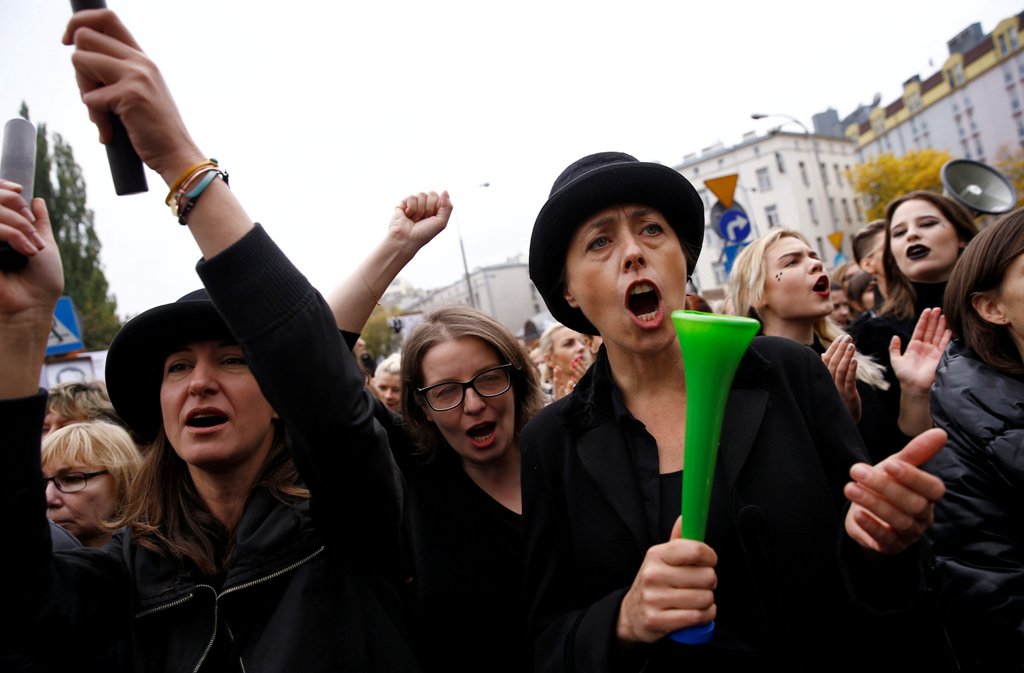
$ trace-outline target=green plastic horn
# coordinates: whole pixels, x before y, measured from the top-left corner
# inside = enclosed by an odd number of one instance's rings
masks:
[[[735,372],[743,356],[760,327],[760,323],[753,318],[705,313],[696,311],[676,310],[671,315],[680,342],[685,369],[686,396],[685,446],[682,495],[682,538],[703,541],[705,536],[711,489],[715,469],[726,402]],[[675,641],[688,644],[706,643],[713,634],[714,622],[707,624],[674,631],[670,636]]]

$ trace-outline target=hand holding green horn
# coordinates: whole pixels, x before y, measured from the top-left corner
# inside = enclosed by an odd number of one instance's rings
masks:
[[[704,542],[711,490],[726,402],[735,372],[743,356],[760,327],[760,323],[753,318],[705,313],[696,311],[676,310],[671,315],[681,347],[685,368],[687,406],[685,428],[685,450],[682,495],[682,538]],[[700,644],[710,641],[714,628],[713,623],[677,630],[669,635],[674,641],[687,644]]]

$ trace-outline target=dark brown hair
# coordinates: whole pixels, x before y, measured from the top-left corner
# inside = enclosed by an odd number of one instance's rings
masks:
[[[544,394],[540,386],[538,372],[523,346],[501,323],[482,311],[463,305],[453,305],[438,309],[425,317],[413,330],[404,342],[401,357],[401,376],[402,384],[401,401],[402,413],[408,430],[422,451],[432,459],[448,445],[439,429],[427,417],[417,390],[424,385],[422,364],[427,352],[437,344],[469,336],[481,339],[504,361],[512,364],[512,381],[515,404],[515,436],[516,440],[526,423],[544,405]]]
[[[851,244],[855,261],[859,265],[862,259],[870,253],[876,236],[883,233],[887,222],[883,219],[878,219],[870,222],[853,234],[851,238]]]
[[[910,280],[898,267],[891,249],[891,227],[893,215],[898,207],[904,203],[914,200],[924,200],[936,207],[947,221],[953,226],[960,241],[966,244],[977,234],[977,227],[967,210],[954,201],[934,192],[920,190],[909,192],[893,200],[887,205],[885,215],[885,241],[883,253],[883,267],[887,283],[884,303],[878,315],[890,315],[899,319],[912,319],[916,317],[915,305],[917,294]]]
[[[130,485],[122,519],[113,523],[112,527],[129,526],[136,544],[160,553],[166,553],[178,559],[189,558],[205,575],[212,575],[225,568],[233,550],[232,531],[224,527],[205,506],[197,491],[186,464],[177,454],[161,426],[157,436],[146,450],[142,466]],[[274,421],[274,440],[260,475],[253,486],[253,490],[261,486],[268,488],[273,495],[283,502],[290,502],[309,497],[309,492],[301,484],[298,473],[285,446],[283,424],[279,421]]]
[[[983,362],[1006,375],[1024,375],[1024,364],[1006,326],[993,324],[982,318],[972,304],[974,295],[999,289],[1008,268],[1024,251],[1024,209],[1018,209],[989,226],[966,247],[951,275],[945,292],[943,309],[948,326],[954,335],[975,352]]]

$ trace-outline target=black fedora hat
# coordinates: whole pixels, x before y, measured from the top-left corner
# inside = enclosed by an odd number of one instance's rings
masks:
[[[163,374],[163,365],[168,355],[189,342],[210,339],[234,339],[204,288],[189,293],[172,303],[154,307],[133,318],[122,327],[112,341],[106,358],[105,377],[109,396],[116,411],[141,441],[149,442],[155,439],[163,423],[159,395]]]
[[[529,254],[529,270],[531,279],[541,294],[551,314],[562,324],[582,333],[596,335],[598,331],[579,309],[571,307],[563,296],[566,253],[571,236],[584,220],[602,209],[621,203],[638,203],[653,207],[663,214],[679,238],[685,255],[689,272],[694,270],[703,243],[704,231],[704,209],[702,200],[690,182],[677,171],[664,165],[639,161],[631,155],[618,152],[602,152],[583,157],[566,168],[555,181],[548,199],[537,216],[532,233]]]

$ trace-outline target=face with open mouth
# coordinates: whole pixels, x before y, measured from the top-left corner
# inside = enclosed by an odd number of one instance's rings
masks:
[[[784,235],[765,249],[765,283],[760,304],[756,307],[765,325],[765,332],[772,334],[771,323],[779,321],[812,321],[830,314],[834,308],[831,299],[831,283],[817,254],[801,239]]]
[[[663,347],[677,340],[670,318],[671,311],[684,308],[687,274],[686,261],[678,236],[663,215],[655,209],[639,204],[623,204],[601,210],[583,222],[574,233],[567,252],[565,297],[570,306],[579,307],[600,333],[607,347],[616,348],[618,343],[628,350]]]
[[[176,453],[194,469],[217,471],[248,467],[254,473],[259,470],[273,442],[275,413],[263,395],[249,368],[240,345],[214,340],[206,340],[189,343],[167,357],[164,364],[160,398],[164,429]]]
[[[454,408],[437,412],[424,402],[422,407],[428,420],[434,423],[446,441],[464,462],[481,466],[499,464],[517,459],[518,448],[515,442],[515,398],[514,387],[493,397],[483,397],[471,386],[465,389],[462,403]],[[505,363],[497,351],[481,338],[474,336],[465,336],[457,339],[437,343],[422,357],[422,388],[441,383],[470,381],[478,375]]]
[[[947,280],[964,244],[960,239],[955,228],[935,205],[923,199],[913,199],[900,204],[893,213],[888,229],[890,249],[899,270],[912,282],[941,282]]]

